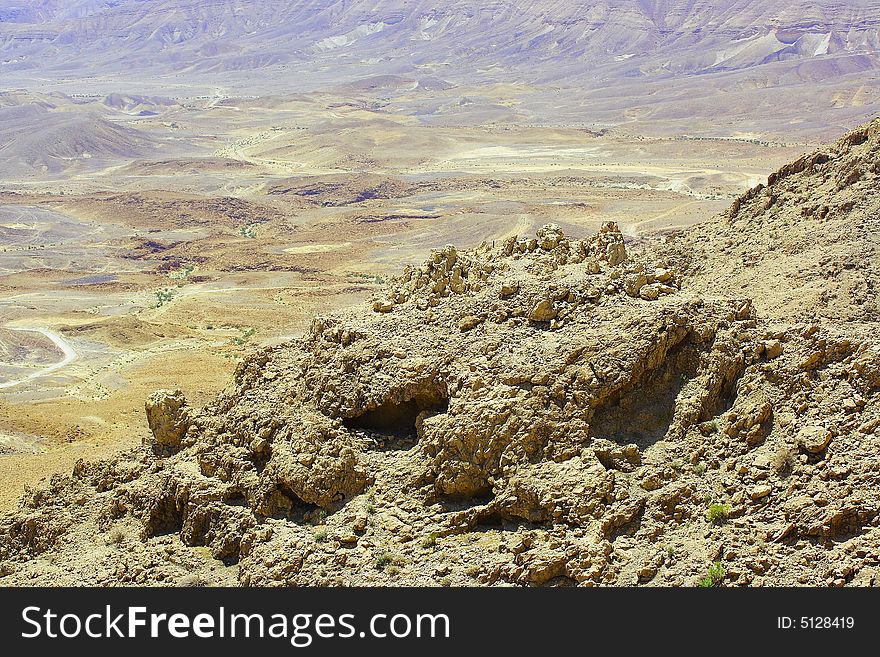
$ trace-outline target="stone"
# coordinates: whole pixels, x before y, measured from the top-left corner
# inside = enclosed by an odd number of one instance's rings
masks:
[[[615,266],[625,261],[627,257],[627,253],[623,241],[609,244],[605,247],[605,258],[611,266]]]
[[[749,497],[755,501],[760,500],[770,495],[772,491],[772,486],[768,485],[759,485],[752,487],[749,491]]]
[[[650,301],[658,299],[660,295],[660,290],[658,284],[649,284],[642,287],[639,291],[639,297],[644,300],[648,300]]]
[[[669,281],[673,278],[673,273],[671,270],[663,268],[656,268],[653,273],[654,280],[661,283],[665,283]]]
[[[832,432],[825,427],[818,425],[811,425],[803,428],[798,432],[797,437],[798,445],[808,452],[815,454],[822,452],[828,445],[832,438]]]
[[[529,315],[529,319],[536,322],[546,322],[555,318],[558,312],[555,303],[549,299],[542,299],[535,304],[532,308]]]
[[[652,580],[656,575],[658,570],[656,565],[652,563],[648,563],[643,565],[639,568],[638,573],[639,580],[644,582]]]
[[[519,289],[519,285],[516,281],[510,280],[506,280],[501,283],[499,294],[500,298],[507,298],[512,296],[517,293]]]
[[[462,318],[459,322],[459,328],[462,332],[470,330],[474,328],[484,321],[483,318],[475,315],[469,315]]]
[[[181,389],[173,390],[160,390],[153,393],[145,403],[145,410],[149,427],[157,444],[167,447],[178,447],[190,424],[190,415],[186,399]]]
[[[385,298],[374,301],[373,306],[373,311],[381,313],[387,313],[392,311],[395,305],[393,301],[389,299]]]
[[[557,224],[550,223],[544,225],[536,232],[537,244],[542,250],[551,250],[557,247],[563,238],[563,232]]]
[[[783,346],[780,340],[774,340],[765,341],[764,345],[764,349],[767,359],[771,360],[776,358],[783,354]]]
[[[627,295],[631,297],[635,297],[639,296],[640,291],[648,282],[647,276],[644,273],[638,272],[637,273],[629,274],[625,277],[624,288]]]
[[[627,255],[623,236],[616,222],[604,222],[600,228],[599,232],[594,240],[594,244],[596,253],[599,258],[606,261],[611,267],[616,266],[622,263],[627,259]]]

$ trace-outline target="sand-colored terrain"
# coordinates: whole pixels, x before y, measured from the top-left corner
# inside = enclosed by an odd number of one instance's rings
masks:
[[[736,233],[694,227],[759,197],[742,197],[780,169],[876,115],[880,106],[879,0],[756,3],[617,0],[551,3],[498,0],[489,11],[475,0],[454,0],[439,8],[421,3],[326,0],[298,3],[173,0],[53,3],[0,0],[0,512],[9,511],[41,480],[152,440],[144,402],[157,389],[179,389],[194,409],[231,390],[260,350],[314,334],[313,319],[366,303],[392,310],[397,300],[383,297],[393,276],[450,244],[478,259],[552,222],[569,244],[588,244],[602,227],[614,224],[630,254],[653,253],[675,261],[705,298],[749,296],[761,316],[791,319],[800,299],[832,304],[839,317],[872,291],[849,274],[854,256],[825,241],[799,272],[799,248],[820,243],[807,233],[776,248],[795,216],[788,214],[793,198],[817,233],[835,211],[800,189],[764,194],[750,224]],[[841,191],[867,176],[835,163]],[[453,335],[474,329],[470,313],[450,324]],[[688,321],[723,323],[718,317],[696,313]],[[622,433],[620,423],[606,418],[607,435]],[[673,248],[681,235],[694,236],[679,253]],[[414,330],[430,333],[431,321],[419,319]],[[391,467],[386,472],[394,490],[401,480]],[[618,262],[607,271],[637,275]],[[877,166],[862,154],[859,167]],[[855,251],[870,242],[858,234]],[[586,272],[583,293],[593,295]],[[838,277],[851,286],[832,289]]]
[[[0,518],[0,579],[4,584],[290,586],[877,586],[880,581],[880,359],[876,217],[880,202],[880,123],[879,118],[780,168],[708,221],[639,239],[609,221],[585,239],[569,238],[557,223],[468,249],[445,246],[394,276],[366,303],[316,316],[301,338],[251,352],[242,359],[228,388],[204,405],[168,388],[150,395],[145,407],[149,433],[142,446],[86,463],[27,492],[18,511]]]
[[[235,125],[226,104],[164,117],[197,125],[230,122],[227,145],[199,158],[136,161],[54,181],[22,179],[8,183],[0,201],[0,227],[5,239],[0,255],[0,345],[7,354],[0,372],[0,428],[8,437],[0,463],[0,505],[10,508],[24,487],[53,472],[67,471],[78,458],[90,459],[139,442],[147,435],[142,401],[156,387],[180,387],[192,400],[206,399],[226,385],[239,359],[255,346],[273,344],[302,334],[315,314],[363,300],[383,284],[387,274],[450,242],[470,246],[532,231],[552,219],[572,235],[587,235],[605,221],[616,220],[634,243],[662,230],[698,222],[726,206],[733,196],[797,153],[800,147],[732,139],[684,143],[676,139],[605,135],[565,128],[430,127],[356,108],[325,101],[319,112],[314,102],[279,104]],[[40,351],[39,364],[26,361]],[[302,130],[300,122],[319,127]]]

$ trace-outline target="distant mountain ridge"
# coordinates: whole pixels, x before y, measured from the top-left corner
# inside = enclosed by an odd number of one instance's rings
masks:
[[[805,114],[824,121],[834,133],[871,117],[880,101],[880,0],[837,0],[758,2],[751,0],[553,0],[541,3],[522,0],[452,0],[439,5],[425,0],[300,0],[292,2],[215,0],[0,0],[0,87],[14,88],[87,79],[103,83],[102,93],[141,94],[149,81],[190,89],[196,84],[226,93],[266,95],[353,87],[350,92],[385,97],[410,93],[438,93],[455,85],[512,84],[536,88],[536,96],[523,105],[527,113],[547,121],[578,121],[589,107],[592,122],[609,125],[634,120],[684,123],[689,116],[708,117],[718,113],[732,124],[744,123],[758,113],[780,122],[780,132],[797,125]],[[372,76],[401,76],[412,81],[392,88],[361,82]],[[775,97],[784,88],[785,99]]]
[[[587,68],[615,64],[629,74],[696,73],[743,68],[781,60],[867,55],[866,69],[876,67],[880,40],[880,2],[873,0],[769,3],[737,0],[714,2],[694,0],[631,0],[526,2],[522,0],[454,0],[438,6],[428,1],[310,0],[288,2],[213,0],[38,0],[24,4],[19,0],[0,0],[0,50],[3,54],[2,68],[22,67],[43,70],[87,68],[93,63],[126,60],[133,69],[180,70],[208,60],[225,60],[235,69],[244,57],[251,68],[331,56],[342,61],[367,55],[395,60],[411,55],[412,63],[398,62],[403,69],[429,61],[442,62],[441,54],[456,62],[494,63],[508,68],[547,60]],[[645,68],[644,55],[668,57]]]

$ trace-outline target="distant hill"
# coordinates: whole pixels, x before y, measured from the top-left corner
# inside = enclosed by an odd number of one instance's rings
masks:
[[[625,120],[686,123],[687,117],[719,116],[735,124],[760,111],[779,129],[811,130],[803,125],[805,112],[827,132],[869,117],[880,96],[880,0],[818,0],[808,3],[783,0],[778,2],[666,0],[558,0],[537,3],[525,0],[453,0],[439,4],[418,0],[302,0],[298,1],[168,0],[0,0],[0,79],[11,85],[35,76],[56,80],[113,73],[121,81],[144,83],[151,76],[190,74],[203,82],[240,90],[286,92],[347,87],[354,93],[385,95],[444,92],[449,84],[466,85],[501,81],[536,86],[536,95],[525,103],[537,117],[615,123]]]
[[[54,174],[78,165],[91,168],[109,160],[141,158],[156,153],[160,145],[155,138],[133,128],[112,123],[93,111],[72,112],[50,109],[40,102],[0,107],[0,154],[5,176],[16,176],[33,172]]]

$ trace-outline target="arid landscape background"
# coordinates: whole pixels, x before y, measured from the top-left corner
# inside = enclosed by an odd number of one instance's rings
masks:
[[[206,403],[225,387],[241,359],[252,350],[303,335],[316,314],[362,302],[384,289],[390,277],[448,243],[464,249],[529,234],[550,221],[572,238],[591,237],[604,222],[617,222],[629,247],[658,244],[673,230],[710,219],[782,166],[876,115],[880,106],[880,4],[869,0],[771,3],[613,0],[609,2],[449,2],[439,8],[425,2],[236,2],[224,0],[0,1],[0,510],[11,510],[27,484],[150,438],[143,402],[157,388],[180,388],[194,407]]]

